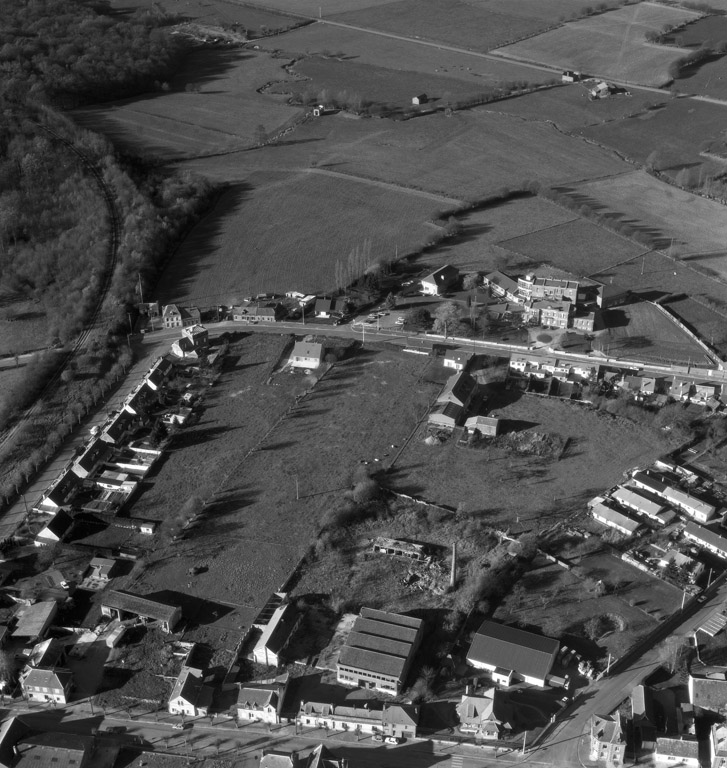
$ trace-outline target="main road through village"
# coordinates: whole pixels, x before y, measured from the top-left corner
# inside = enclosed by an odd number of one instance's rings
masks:
[[[34,709],[19,701],[9,707],[14,713],[25,712],[43,728],[85,733],[116,724],[124,724],[124,734],[101,736],[144,749],[180,754],[234,756],[239,766],[256,766],[263,749],[302,750],[326,740],[340,755],[355,758],[355,764],[369,768],[423,768],[439,764],[465,768],[509,764],[579,768],[588,763],[587,731],[592,715],[611,713],[639,682],[658,667],[662,660],[657,643],[669,635],[686,636],[696,631],[727,599],[727,581],[721,577],[709,588],[705,602],[693,601],[658,626],[646,640],[613,665],[609,675],[583,689],[535,745],[527,750],[499,750],[436,740],[414,740],[399,746],[381,745],[366,738],[358,742],[350,735],[311,731],[297,734],[294,726],[285,726],[272,730],[257,726],[238,727],[228,718],[199,718],[182,731],[171,728],[176,719],[170,716],[131,718],[124,712],[120,717],[107,713],[105,718],[89,710],[90,704],[86,699],[59,710]],[[357,324],[338,326],[299,322],[244,326],[244,332],[255,332],[333,335],[358,339],[364,343],[387,342],[410,348],[431,349],[433,344],[445,343],[493,354],[525,353],[601,363],[638,365],[658,373],[675,373],[670,367],[607,358],[597,353],[586,355],[487,340],[465,339],[457,340],[425,334],[409,334],[394,327],[382,328]],[[83,426],[102,423],[106,409],[116,407],[141,378],[155,356],[164,353],[180,333],[177,329],[153,331],[137,338],[138,361],[111,401]],[[74,452],[75,444],[69,443],[26,492],[26,496],[0,518],[0,537],[11,534],[26,515],[26,501],[33,502]],[[211,325],[212,335],[242,330],[239,323],[224,322]],[[700,369],[700,374],[724,382],[726,371]]]

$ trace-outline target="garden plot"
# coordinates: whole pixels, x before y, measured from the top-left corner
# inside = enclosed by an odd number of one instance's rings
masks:
[[[559,28],[497,50],[498,54],[516,59],[544,64],[553,67],[574,69],[598,77],[606,77],[614,80],[660,87],[671,79],[668,73],[670,64],[688,53],[688,49],[662,46],[646,43],[644,36],[647,31],[659,30],[666,24],[676,24],[699,17],[698,13],[643,2],[569,23]]]

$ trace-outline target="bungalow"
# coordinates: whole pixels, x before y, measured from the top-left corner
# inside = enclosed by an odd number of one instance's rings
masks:
[[[631,536],[640,528],[641,523],[622,513],[607,504],[605,499],[601,497],[597,497],[588,504],[592,515],[595,520],[605,525],[614,529],[625,536]]]
[[[718,534],[691,521],[688,521],[683,532],[684,537],[689,540],[694,542],[698,546],[711,552],[724,559],[727,559],[727,540]]]
[[[382,711],[377,702],[363,701],[360,706],[339,706],[322,702],[311,702],[301,701],[300,707],[297,719],[297,724],[302,727],[309,726],[317,728],[324,728],[328,730],[369,734],[380,733],[382,728]]]
[[[498,689],[491,689],[486,691],[481,695],[463,695],[460,702],[456,707],[459,723],[459,729],[462,733],[471,734],[480,739],[491,740],[500,739],[510,727],[495,715],[496,698],[502,694]]]
[[[493,296],[506,298],[510,302],[520,303],[522,299],[519,293],[518,284],[517,280],[500,271],[495,271],[488,274],[483,277],[483,285],[489,287],[490,291]]]
[[[237,715],[238,721],[258,721],[273,724],[279,722],[279,711],[282,698],[279,687],[244,687],[239,690],[237,701]]]
[[[477,669],[484,669],[490,672],[495,683],[509,685],[516,679],[521,680],[532,685],[544,687],[561,644],[557,640],[491,621],[486,619],[481,624],[472,641],[467,657],[467,662]]]
[[[63,510],[59,510],[54,516],[38,533],[33,540],[36,547],[49,546],[60,542],[70,529],[73,524],[73,519]]]
[[[199,309],[195,307],[183,308],[185,307],[179,307],[175,304],[171,304],[163,307],[162,312],[162,319],[163,327],[167,329],[192,326],[200,322],[201,316]]]
[[[465,429],[471,432],[477,431],[484,436],[498,436],[500,420],[497,417],[476,415],[468,418],[465,423]]]
[[[636,472],[632,478],[632,483],[638,487],[655,494],[662,498],[672,506],[698,521],[704,523],[711,519],[716,513],[716,507],[695,497],[690,494],[670,486],[654,476],[643,472]]]
[[[322,344],[313,342],[300,341],[295,343],[290,358],[290,364],[291,368],[297,368],[307,370],[315,370],[321,365],[324,355],[324,348]]]
[[[471,353],[462,352],[457,350],[447,350],[444,357],[443,364],[444,367],[453,369],[459,372],[466,369],[472,356]]]
[[[657,768],[663,766],[667,768],[679,766],[679,768],[700,768],[699,751],[699,743],[694,737],[661,737],[656,739],[656,746],[654,754],[654,758]]]
[[[33,509],[38,512],[43,513],[53,513],[62,508],[68,507],[76,494],[81,488],[82,483],[78,475],[73,472],[71,468],[65,468],[56,478],[47,489]]]
[[[632,488],[623,485],[617,487],[611,494],[611,498],[622,506],[635,511],[639,514],[643,515],[663,525],[667,524],[673,520],[675,515],[671,510]]]
[[[316,299],[314,311],[316,317],[321,319],[336,317],[340,318],[348,313],[350,304],[349,297],[337,297],[333,298],[327,297],[320,297]]]
[[[111,454],[112,448],[108,443],[94,436],[84,448],[80,456],[74,460],[72,467],[72,471],[80,478],[84,479],[90,476],[94,471],[98,465],[106,461]]]
[[[603,761],[609,766],[618,766],[622,764],[625,756],[626,740],[618,713],[615,717],[605,716],[595,716],[591,717],[590,736],[590,759],[594,761]]]
[[[182,613],[181,608],[161,601],[128,592],[110,590],[103,598],[101,604],[101,614],[122,620],[131,617],[137,617],[146,622],[158,622],[163,631],[168,633],[172,631],[181,618]]]
[[[202,716],[207,714],[212,701],[213,690],[210,686],[206,685],[203,670],[184,665],[173,687],[168,704],[168,713],[192,717]]]
[[[459,279],[459,270],[450,265],[446,265],[421,278],[422,293],[426,295],[441,295],[454,287]]]
[[[262,631],[251,653],[251,658],[257,663],[272,666],[279,666],[283,661],[283,655],[294,633],[302,619],[302,614],[298,614],[292,604],[286,602],[278,605],[267,623],[254,625]]]
[[[42,601],[29,606],[19,606],[16,612],[17,624],[11,636],[15,638],[23,638],[31,640],[37,640],[42,639],[52,624],[58,610],[57,602],[53,601]]]

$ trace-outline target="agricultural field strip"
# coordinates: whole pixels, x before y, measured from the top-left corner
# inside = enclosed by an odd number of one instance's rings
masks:
[[[440,203],[446,203],[454,205],[458,205],[464,202],[458,199],[423,190],[415,189],[391,182],[375,179],[363,177],[352,173],[346,173],[338,171],[332,171],[321,168],[299,168],[291,170],[310,173],[353,181],[389,190],[396,192],[400,192],[420,197]]]
[[[210,125],[183,119],[175,115],[174,117],[156,112],[143,110],[129,106],[123,106],[123,113],[137,114],[144,117],[153,117],[165,122],[176,123],[189,126],[193,128],[212,132],[244,139],[245,137],[239,134]],[[113,112],[114,118],[121,122],[135,123],[127,119],[117,117],[118,111]],[[208,114],[213,118],[215,114],[211,110]],[[170,130],[170,135],[178,135],[182,136],[184,134],[176,134]]]

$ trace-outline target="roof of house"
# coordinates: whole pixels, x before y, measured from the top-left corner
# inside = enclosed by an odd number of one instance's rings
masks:
[[[463,410],[462,406],[456,403],[450,402],[446,402],[444,403],[440,403],[432,407],[428,417],[430,421],[436,421],[436,417],[441,416],[451,420],[455,423],[460,420]]]
[[[461,371],[448,379],[437,399],[437,403],[453,402],[459,405],[463,405],[470,396],[476,385],[475,379],[467,372]]]
[[[727,540],[718,534],[709,529],[699,525],[693,521],[689,520],[684,529],[684,534],[689,537],[702,542],[722,551],[727,555]]]
[[[99,576],[104,576],[108,577],[115,566],[117,561],[111,558],[95,557],[89,561],[89,567],[97,571]]]
[[[31,668],[23,678],[23,685],[26,687],[30,686],[58,690],[66,690],[72,681],[72,673],[67,669]]]
[[[271,753],[266,754],[260,759],[259,768],[297,768],[300,764],[296,753],[284,754],[286,753],[269,752]]]
[[[410,725],[414,726],[418,725],[420,712],[419,707],[414,705],[396,704],[391,704],[385,703],[382,712],[382,724],[401,725]]]
[[[48,532],[60,539],[69,529],[73,523],[73,520],[68,513],[61,509],[54,516],[39,533],[38,535]]]
[[[173,687],[170,697],[170,701],[180,698],[192,705],[199,708],[205,708],[211,703],[212,697],[212,689],[204,684],[204,674],[202,670],[184,665]]]
[[[278,654],[286,644],[291,634],[297,625],[298,617],[292,603],[284,603],[276,607],[270,619],[262,629],[262,633],[257,642],[255,648],[265,647],[270,653]]]
[[[34,645],[28,658],[27,662],[28,666],[35,667],[51,667],[57,664],[63,653],[63,646],[59,640],[53,638],[49,638]]]
[[[698,759],[699,755],[699,742],[695,739],[660,737],[656,741],[656,753],[673,757]]]
[[[121,437],[134,421],[134,415],[123,407],[113,418],[109,424],[102,430],[102,434],[105,434],[115,442],[121,438]]]
[[[690,676],[691,703],[695,706],[708,710],[718,712],[724,709],[727,704],[727,680],[723,679],[716,679]]]
[[[499,271],[495,271],[485,276],[484,281],[487,283],[493,284],[512,294],[516,294],[518,290],[518,284],[517,280],[504,273]]]
[[[253,688],[245,687],[240,689],[237,700],[237,706],[246,709],[261,709],[267,706],[277,707],[278,699],[278,692],[277,688]]]
[[[620,719],[618,716],[615,718],[608,716],[596,716],[594,722],[594,728],[595,734],[601,743],[623,743],[624,739]]]
[[[16,746],[21,759],[16,764],[19,768],[29,766],[36,768],[72,768],[81,766],[86,754],[90,754],[93,743],[92,737],[83,735],[48,731],[21,739]]]
[[[57,604],[53,601],[43,601],[30,606],[21,606],[17,613],[18,623],[11,636],[17,637],[36,637],[40,635],[51,622],[57,611]]]
[[[492,689],[481,696],[473,696],[463,695],[459,704],[457,704],[456,708],[460,721],[468,721],[488,719],[493,716],[494,700],[494,695],[495,691]]]
[[[448,281],[456,278],[459,274],[459,270],[450,265],[445,265],[421,278],[422,282],[426,281],[427,282],[434,283],[438,286]]]
[[[466,365],[472,356],[472,353],[457,350],[453,350],[449,349],[445,354],[444,359],[456,362],[458,364],[462,365]]]
[[[550,670],[556,653],[560,645],[558,640],[494,622],[486,619],[476,632],[467,656],[467,661],[476,661],[516,672],[521,675],[544,680]]]
[[[611,495],[613,499],[627,506],[632,506],[641,511],[649,516],[654,516],[664,511],[664,506],[646,497],[634,489],[624,486],[620,486],[615,489]]]
[[[102,606],[149,618],[168,622],[174,620],[180,610],[178,606],[174,606],[155,599],[117,590],[111,590],[103,596]]]
[[[373,674],[380,674],[389,677],[400,678],[404,672],[408,660],[413,652],[422,620],[364,607],[354,623],[350,634],[339,655],[339,665],[357,668]]]
[[[665,498],[677,506],[687,507],[697,513],[703,514],[708,517],[714,514],[716,510],[715,506],[701,500],[681,490],[669,487],[664,494]]]
[[[632,718],[645,718],[651,720],[653,716],[653,706],[652,692],[651,688],[644,685],[636,685],[631,693]]]
[[[107,457],[111,450],[110,446],[99,438],[95,437],[88,443],[80,456],[75,460],[74,465],[79,467],[89,473],[96,465]]]
[[[319,744],[308,757],[304,768],[342,768],[344,761],[335,758],[328,748],[321,744]]]
[[[619,511],[614,509],[599,501],[592,505],[591,509],[594,516],[603,521],[610,523],[631,533],[637,530],[641,524],[640,522]]]
[[[308,342],[300,341],[295,344],[291,353],[291,358],[295,357],[312,358],[320,360],[323,354],[323,345],[315,342]]]
[[[633,481],[641,484],[658,495],[663,495],[669,486],[656,477],[641,471],[636,473],[632,477]]]
[[[481,427],[497,427],[499,423],[499,419],[495,417],[484,416],[480,415],[470,416],[466,421],[465,426],[469,429],[473,429]]]

